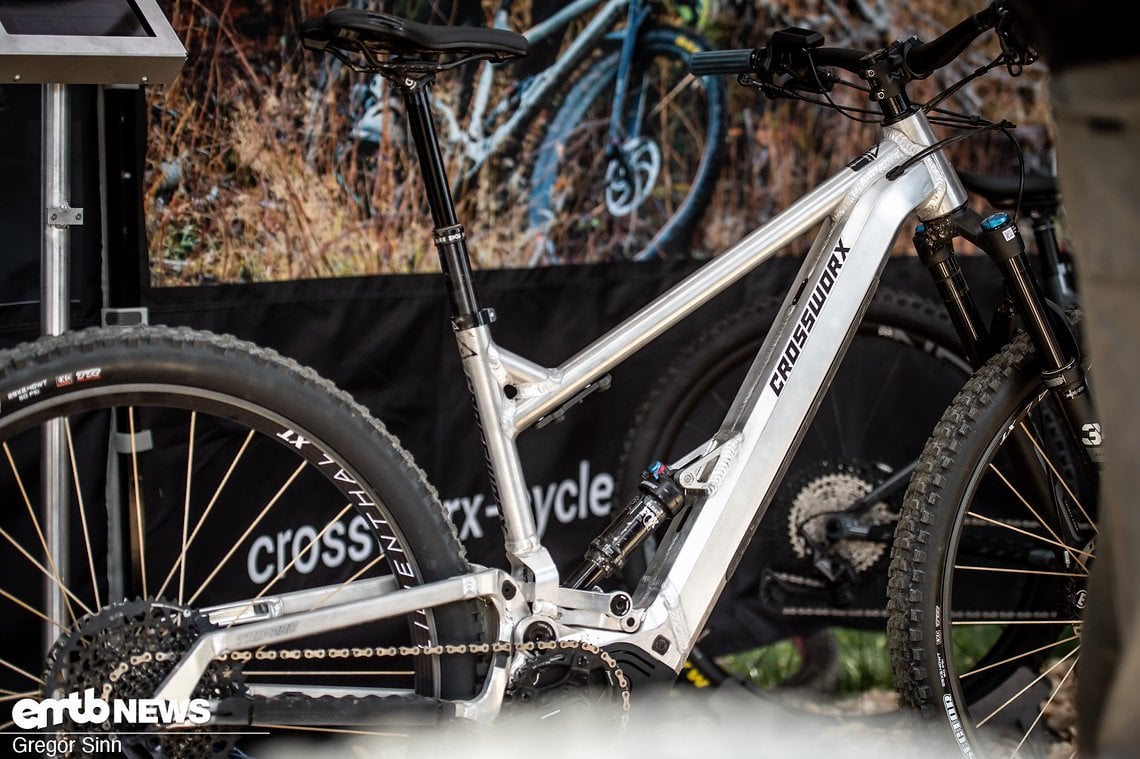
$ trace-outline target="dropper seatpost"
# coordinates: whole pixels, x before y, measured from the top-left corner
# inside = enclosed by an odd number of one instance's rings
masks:
[[[487,323],[490,319],[489,312],[480,312],[474,287],[471,263],[463,227],[458,221],[432,113],[428,89],[433,82],[433,77],[416,78],[406,77],[394,82],[404,97],[408,119],[426,189],[434,224],[433,235],[452,308],[453,322],[456,329],[465,329]]]

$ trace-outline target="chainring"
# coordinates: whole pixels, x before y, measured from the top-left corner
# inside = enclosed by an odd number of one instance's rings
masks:
[[[629,683],[617,663],[601,650],[569,641],[550,643],[527,655],[526,662],[514,672],[508,687],[506,709],[510,716],[533,716],[543,720],[556,716],[562,717],[578,715],[595,719],[600,716],[611,719],[619,729],[624,728],[629,710]]]

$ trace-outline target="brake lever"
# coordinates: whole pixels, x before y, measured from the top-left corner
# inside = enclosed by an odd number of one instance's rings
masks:
[[[1039,52],[1035,46],[1018,33],[1012,13],[1004,6],[998,8],[999,20],[995,26],[995,30],[1002,50],[1004,62],[1010,76],[1016,77],[1020,75],[1024,67],[1030,65],[1039,59]]]
[[[832,70],[814,66],[810,51],[823,45],[824,37],[818,30],[790,27],[774,32],[770,37],[767,49],[767,59],[763,66],[769,73],[776,88],[822,94],[830,92],[838,78]]]

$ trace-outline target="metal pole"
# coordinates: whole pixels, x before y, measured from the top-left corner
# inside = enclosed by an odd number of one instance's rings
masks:
[[[44,335],[60,335],[69,328],[69,261],[70,225],[82,223],[82,211],[69,206],[70,170],[69,90],[65,84],[45,84],[43,88],[42,111],[42,176],[44,199],[44,235],[41,260],[41,330]],[[48,569],[54,568],[56,577],[45,579],[45,606],[47,615],[53,624],[45,626],[45,649],[50,650],[61,630],[67,629],[67,609],[63,589],[67,584],[69,547],[67,462],[65,432],[62,420],[52,420],[43,425],[42,473],[43,511],[45,536],[49,553]]]

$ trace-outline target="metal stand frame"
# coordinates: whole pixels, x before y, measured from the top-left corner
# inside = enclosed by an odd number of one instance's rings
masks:
[[[99,23],[117,21],[114,8],[74,7],[57,17],[33,9],[10,7],[0,26],[0,81],[42,85],[42,149],[43,243],[41,249],[41,334],[47,336],[62,335],[70,327],[70,227],[83,224],[83,209],[70,207],[71,111],[71,84],[169,84],[181,70],[187,53],[156,0],[132,0],[128,14],[133,15],[139,34],[118,35],[100,28]],[[68,629],[71,613],[66,596],[69,576],[70,446],[65,421],[59,419],[42,425],[43,451],[41,459],[42,515],[47,554],[45,647],[50,648],[61,631]],[[62,33],[52,26],[65,24],[69,13],[94,14],[95,22],[85,34]]]
[[[70,318],[70,226],[82,224],[83,210],[70,207],[70,93],[68,84],[44,84],[43,89],[42,130],[42,165],[44,232],[41,256],[41,331],[43,335],[61,335],[68,329]],[[45,608],[52,623],[45,629],[45,650],[50,650],[60,630],[67,628],[67,609],[64,591],[68,581],[68,464],[66,432],[63,420],[52,420],[43,426],[44,443],[41,475],[44,497],[44,529],[53,577],[45,578]]]

